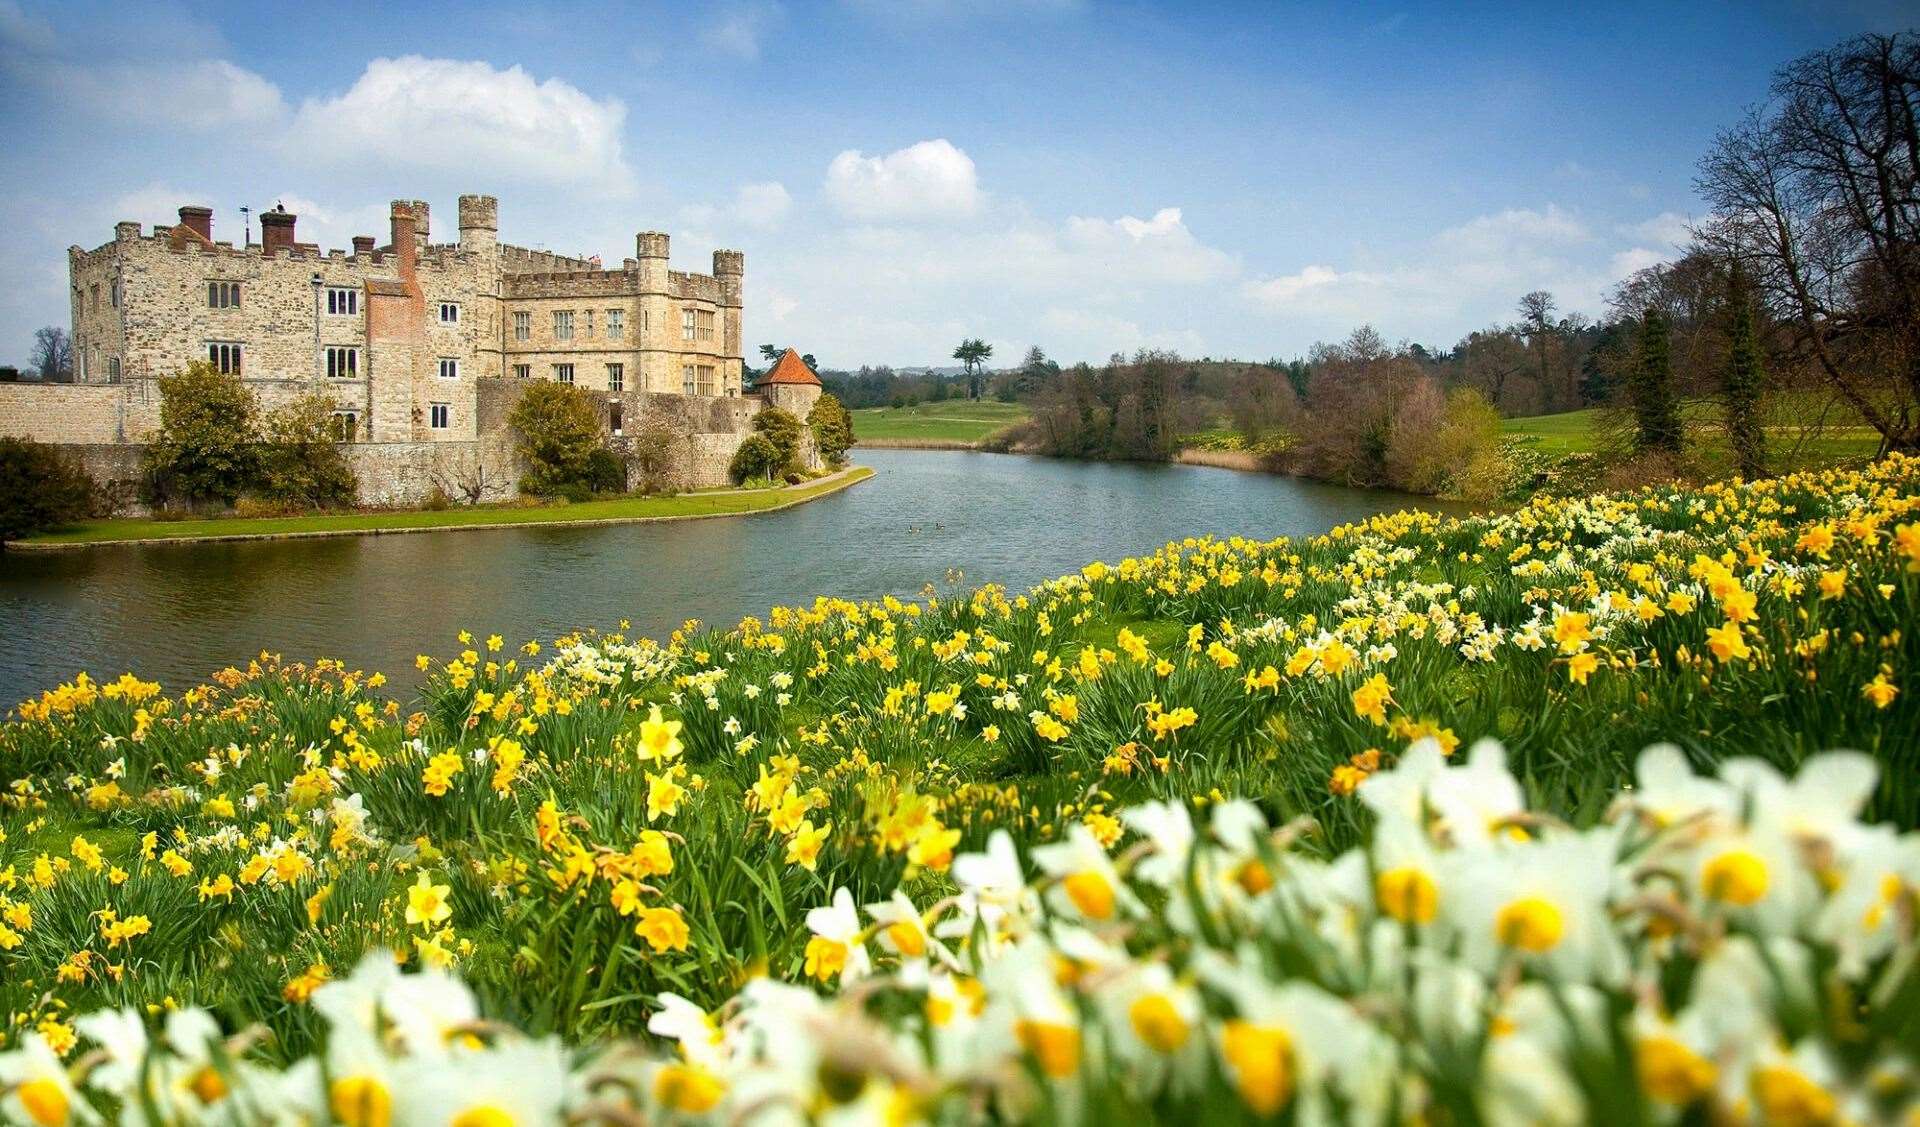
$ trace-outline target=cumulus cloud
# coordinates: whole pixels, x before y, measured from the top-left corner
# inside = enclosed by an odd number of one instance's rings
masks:
[[[772,227],[782,221],[792,209],[792,197],[780,182],[765,182],[744,185],[737,192],[732,208],[733,215],[745,224],[758,227]]]
[[[1668,248],[1682,247],[1691,240],[1690,226],[1693,221],[1690,217],[1674,211],[1666,211],[1639,223],[1623,226],[1619,231],[1628,237],[1653,246]]]
[[[948,219],[970,216],[978,210],[982,197],[973,160],[963,151],[944,139],[924,141],[882,156],[868,156],[857,150],[842,151],[829,165],[825,186],[827,197],[843,215],[865,221]]]
[[[795,242],[748,279],[749,316],[807,331],[811,349],[828,363],[941,363],[961,336],[976,335],[1015,353],[1036,342],[1063,359],[1099,359],[1114,351],[1154,346],[1199,354],[1206,350],[1195,321],[1216,306],[1219,292],[1242,272],[1235,257],[1204,242],[1189,228],[1180,207],[1161,207],[1144,218],[1075,216],[1054,222],[1034,215],[1011,200],[983,201],[972,223],[860,222],[838,229],[798,228]]]
[[[517,65],[502,70],[483,62],[410,56],[374,59],[350,88],[337,95],[303,101],[283,137],[288,157],[318,164],[352,161],[405,169],[473,170],[476,154],[484,153],[489,171],[529,181],[622,194],[631,191],[634,176],[622,153],[626,108],[618,99],[596,99],[557,77],[539,81]]]
[[[1329,339],[1367,321],[1389,334],[1445,344],[1476,327],[1510,318],[1519,294],[1542,287],[1556,294],[1563,309],[1598,313],[1607,289],[1625,275],[1668,256],[1638,245],[1619,250],[1575,213],[1552,205],[1540,209],[1514,208],[1474,218],[1446,229],[1388,261],[1371,261],[1345,269],[1327,264],[1310,264],[1293,273],[1250,278],[1241,285],[1242,294],[1252,306],[1296,329]]]

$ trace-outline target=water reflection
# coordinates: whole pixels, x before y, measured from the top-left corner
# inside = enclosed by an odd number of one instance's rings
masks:
[[[1112,560],[1205,532],[1263,537],[1310,533],[1382,510],[1429,502],[1399,495],[1200,467],[1084,463],[946,451],[861,451],[858,459],[878,469],[874,479],[835,496],[781,513],[674,523],[97,549],[73,552],[0,554],[0,700],[10,704],[85,669],[99,677],[132,670],[177,690],[264,649],[303,659],[323,654],[407,682],[415,653],[446,654],[458,629],[544,640],[581,625],[611,628],[624,618],[639,632],[662,636],[690,617],[722,623],[822,594],[852,597],[909,596],[957,569],[969,585],[993,580],[1020,589],[1098,558]]]

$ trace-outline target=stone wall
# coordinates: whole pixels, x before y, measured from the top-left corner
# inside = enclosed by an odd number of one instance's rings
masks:
[[[359,443],[341,447],[359,482],[359,503],[380,506],[408,506],[423,503],[437,486],[457,502],[465,503],[469,489],[480,489],[480,502],[508,501],[516,495],[520,471],[511,441],[497,437],[470,441]]]
[[[63,443],[110,443],[122,440],[128,389],[123,386],[70,384],[0,383],[0,435],[30,437],[41,441]]]

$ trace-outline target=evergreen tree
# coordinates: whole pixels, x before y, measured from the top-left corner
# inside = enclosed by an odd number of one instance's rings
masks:
[[[1759,415],[1759,407],[1764,376],[1749,283],[1743,267],[1736,258],[1730,271],[1728,295],[1730,310],[1727,363],[1722,389],[1729,438],[1738,473],[1750,480],[1765,476],[1765,439]]]
[[[1669,324],[1665,315],[1656,309],[1649,309],[1642,319],[1637,360],[1629,382],[1629,390],[1636,426],[1636,448],[1643,452],[1680,453],[1682,430],[1673,385]]]

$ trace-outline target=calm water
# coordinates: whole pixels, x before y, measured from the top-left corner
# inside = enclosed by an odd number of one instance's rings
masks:
[[[1112,560],[1205,532],[1267,537],[1308,533],[1422,499],[1212,468],[1086,463],[965,452],[871,450],[857,453],[877,476],[840,494],[780,513],[671,523],[96,549],[69,552],[0,554],[0,709],[84,670],[104,679],[129,670],[178,690],[267,648],[296,660],[328,655],[407,683],[416,653],[447,655],[459,629],[543,641],[580,626],[612,628],[625,617],[636,631],[661,637],[689,617],[723,624],[822,594],[852,597],[909,596],[957,571],[968,585],[994,581],[1018,590],[1099,559]]]

